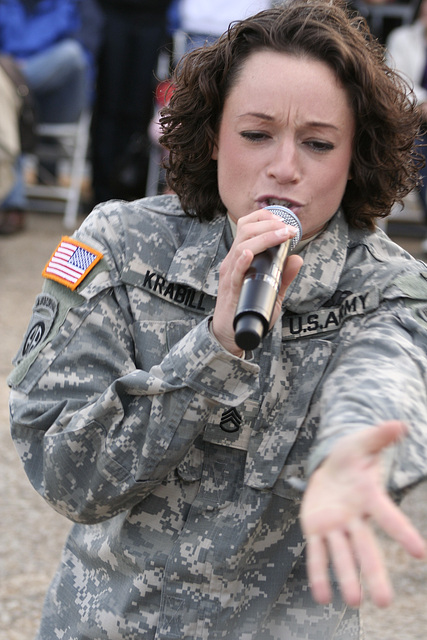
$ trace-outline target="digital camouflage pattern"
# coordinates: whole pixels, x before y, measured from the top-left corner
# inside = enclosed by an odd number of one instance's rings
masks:
[[[327,229],[303,248],[304,267],[287,291],[283,315],[258,349],[241,360],[224,351],[209,330],[209,319],[215,304],[219,267],[232,243],[231,229],[224,215],[204,224],[183,214],[176,196],[161,196],[132,203],[111,202],[96,209],[75,235],[80,242],[103,253],[102,259],[74,291],[47,279],[10,377],[12,434],[31,483],[55,509],[74,522],[59,569],[47,596],[39,640],[220,640],[355,640],[361,637],[357,611],[346,608],[337,592],[330,606],[315,605],[307,586],[304,543],[298,519],[301,492],[307,477],[341,435],[392,418],[406,421],[411,433],[395,451],[389,474],[390,491],[398,494],[426,475],[427,266],[405,253],[383,234],[349,230],[340,211],[330,222]]]

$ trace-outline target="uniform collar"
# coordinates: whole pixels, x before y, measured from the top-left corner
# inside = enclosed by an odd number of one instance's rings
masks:
[[[216,296],[219,277],[219,266],[227,254],[232,242],[232,235],[226,216],[222,214],[217,214],[212,221],[202,223],[197,219],[193,219],[190,225],[189,230],[183,243],[176,252],[168,270],[167,280],[187,285],[197,290],[201,290],[210,295]]]
[[[289,287],[283,304],[290,312],[303,313],[320,307],[332,297],[338,285],[345,264],[349,234],[343,211],[339,210],[331,220],[324,231],[307,244],[301,253],[304,263],[298,275]],[[232,244],[232,232],[227,216],[218,213],[211,222],[201,222],[197,219],[192,220],[183,244],[178,248],[170,265],[167,275],[168,281],[181,283],[216,297],[217,291],[220,265]]]
[[[325,230],[308,243],[301,253],[304,263],[298,275],[290,285],[285,296],[284,305],[289,311],[296,313],[303,313],[320,307],[332,297],[336,290],[345,264],[349,235],[348,226],[341,208],[330,221]]]

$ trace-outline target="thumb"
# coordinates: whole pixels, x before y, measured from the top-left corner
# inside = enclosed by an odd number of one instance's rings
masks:
[[[290,255],[286,262],[285,268],[283,272],[281,285],[278,297],[280,303],[282,302],[288,287],[298,274],[300,269],[303,264],[303,259],[298,255]]]
[[[366,429],[363,433],[359,433],[360,436],[359,445],[367,454],[374,454],[378,453],[383,449],[404,437],[408,431],[407,427],[402,421],[392,420],[381,423],[375,427],[370,429]]]

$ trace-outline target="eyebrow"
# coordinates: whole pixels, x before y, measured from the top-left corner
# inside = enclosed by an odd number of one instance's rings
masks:
[[[248,112],[242,114],[237,117],[242,118],[249,116],[268,121],[272,123],[275,119],[274,117],[264,113],[252,112]],[[314,128],[331,128],[329,129],[339,130],[339,127],[333,124],[325,122],[319,121],[312,121],[305,124]]]

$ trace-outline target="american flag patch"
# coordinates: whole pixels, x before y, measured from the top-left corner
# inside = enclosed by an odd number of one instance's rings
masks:
[[[77,287],[93,268],[102,258],[103,254],[96,250],[70,237],[63,237],[60,243],[42,272],[43,276],[64,285],[72,290],[76,289]]]

